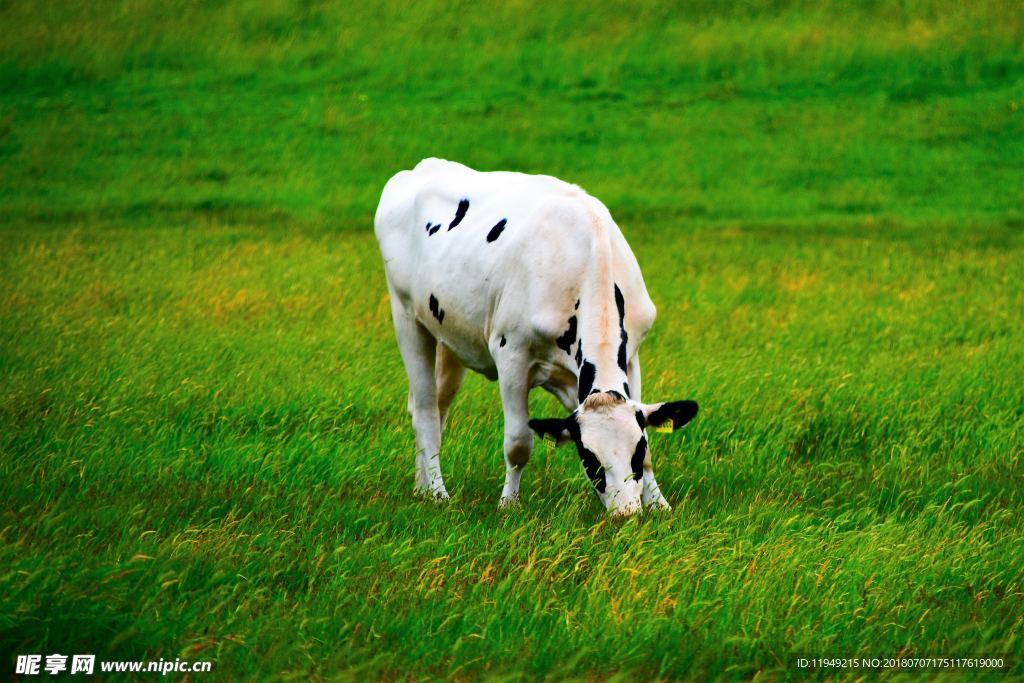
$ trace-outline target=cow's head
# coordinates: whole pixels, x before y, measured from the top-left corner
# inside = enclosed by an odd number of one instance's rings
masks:
[[[682,427],[697,415],[698,407],[694,401],[683,401],[652,404],[642,404],[626,398],[616,391],[592,393],[568,418],[540,419],[530,420],[529,425],[539,436],[552,438],[558,443],[574,442],[586,474],[603,503],[614,515],[627,516],[640,511],[643,482],[643,467],[647,449],[644,427],[657,427],[671,423],[674,428]]]

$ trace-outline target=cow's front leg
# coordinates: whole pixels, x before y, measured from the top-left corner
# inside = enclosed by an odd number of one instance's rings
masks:
[[[435,374],[436,341],[432,335],[417,321],[411,312],[406,312],[398,298],[392,293],[392,312],[399,346],[410,387],[408,406],[415,433],[416,449],[416,465],[415,492],[437,500],[445,500],[449,498],[442,478],[439,455],[441,440],[441,425]]]
[[[647,509],[657,509],[672,510],[671,506],[662,494],[655,478],[651,461],[650,448],[648,447],[643,466],[643,487],[641,495],[643,506]]]
[[[503,507],[518,503],[520,483],[523,469],[530,459],[533,446],[533,433],[529,426],[528,401],[529,385],[528,368],[515,364],[505,364],[499,371],[499,382],[504,418],[504,456],[506,471],[504,484],[499,505]]]

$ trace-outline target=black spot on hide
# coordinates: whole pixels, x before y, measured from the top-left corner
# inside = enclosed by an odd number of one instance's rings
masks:
[[[626,371],[627,363],[627,345],[628,335],[624,326],[625,306],[624,298],[617,284],[616,283],[614,290],[616,305],[618,310],[620,326],[620,344],[618,352],[618,364],[624,373]]]
[[[568,328],[561,336],[556,339],[556,345],[572,357],[572,347],[576,339],[577,329],[577,317],[574,315],[568,319]]]
[[[635,481],[641,481],[643,473],[643,464],[646,456],[647,444],[646,436],[641,436],[631,460],[631,467],[633,475]]]
[[[596,374],[596,366],[588,360],[584,360],[579,372],[578,389],[578,401],[582,403],[585,398],[591,393]]]
[[[469,199],[461,199],[458,205],[454,219],[451,222],[448,227],[449,232],[455,227],[464,219],[469,207]]]
[[[508,220],[503,218],[490,230],[485,240],[489,243],[496,241],[500,236],[505,228],[507,221]]]
[[[606,489],[605,471],[595,454],[584,446],[582,442],[579,426],[574,417],[571,417],[568,424],[570,435],[573,440],[587,476],[598,493],[604,493]]]
[[[443,324],[443,321],[445,313],[440,307],[437,299],[432,293],[429,298],[429,309],[434,318],[438,321],[439,324]]]

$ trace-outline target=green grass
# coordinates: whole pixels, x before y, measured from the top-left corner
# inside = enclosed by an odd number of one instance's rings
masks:
[[[213,659],[214,679],[653,678],[800,678],[797,656],[1006,656],[1010,673],[1024,676],[1024,16],[1013,2],[798,2],[603,4],[600,9],[518,1],[497,9],[480,4],[158,3],[0,3],[0,476],[0,654],[93,652],[105,659]],[[379,190],[390,175],[433,154],[479,167],[551,173],[581,184],[611,207],[637,254],[660,316],[644,347],[645,399],[698,399],[703,411],[686,431],[651,437],[657,473],[674,512],[619,522],[608,521],[571,452],[539,446],[524,478],[524,503],[511,513],[496,509],[503,475],[499,400],[495,385],[471,376],[453,409],[442,458],[452,502],[440,507],[413,499],[412,430],[371,222]],[[536,394],[534,415],[561,414],[552,398]]]

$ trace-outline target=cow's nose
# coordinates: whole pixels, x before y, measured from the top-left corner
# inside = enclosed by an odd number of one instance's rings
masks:
[[[623,518],[631,516],[642,511],[641,499],[638,497],[635,499],[631,499],[625,503],[615,507],[612,511],[612,516],[614,517]]]
[[[627,517],[642,511],[642,504],[639,486],[634,486],[635,491],[622,492],[613,499],[610,507],[613,517]]]
[[[607,510],[614,517],[627,517],[642,511],[642,502],[641,498],[642,484],[634,480],[631,475],[615,487],[613,478],[609,477],[610,484],[606,493],[601,496]]]

